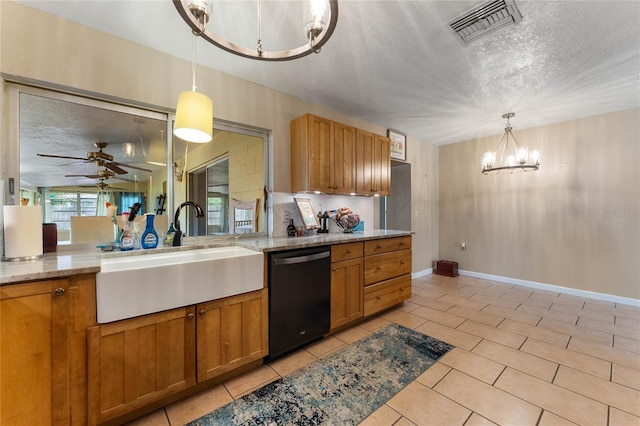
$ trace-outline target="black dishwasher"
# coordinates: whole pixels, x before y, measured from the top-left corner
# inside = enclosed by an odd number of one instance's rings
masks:
[[[269,354],[268,359],[272,360],[288,353],[327,334],[330,328],[330,246],[310,248],[271,253],[269,257]]]

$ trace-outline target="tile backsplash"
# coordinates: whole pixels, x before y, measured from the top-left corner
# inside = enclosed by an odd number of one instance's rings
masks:
[[[365,230],[370,230],[374,229],[373,225],[374,215],[374,197],[328,195],[324,195],[301,193],[296,194],[292,193],[270,193],[272,200],[273,228],[271,235],[275,237],[287,236],[286,228],[291,217],[294,221],[294,225],[298,226],[302,226],[302,220],[294,198],[297,197],[310,199],[316,216],[319,211],[323,211],[334,210],[343,207],[347,207],[360,216],[360,220],[364,223]],[[344,232],[342,228],[338,227],[334,221],[329,219],[329,233],[339,233]]]

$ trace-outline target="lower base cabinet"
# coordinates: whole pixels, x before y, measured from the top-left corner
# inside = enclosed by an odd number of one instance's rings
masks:
[[[266,356],[268,351],[267,304],[267,289],[214,301],[93,327],[88,329],[89,361],[89,371],[88,385],[92,392],[89,396],[89,424],[100,424],[195,386],[197,382],[208,380]]]
[[[198,316],[197,323],[197,377],[199,382],[211,379],[228,372],[248,363],[258,360],[268,355],[268,301],[267,294],[267,289],[225,299],[197,305]]]
[[[0,425],[86,425],[86,328],[95,324],[95,274],[84,274],[66,278],[31,282],[0,286]]]
[[[195,384],[195,328],[194,307],[190,306],[137,318],[92,327],[88,331],[88,386],[93,393],[89,395],[89,424],[95,425],[117,417],[179,391],[186,389]]]
[[[363,317],[363,265],[362,258],[354,259],[332,263],[331,282],[331,309],[330,328],[332,331]]]
[[[361,242],[332,245],[331,308],[331,332],[361,318],[370,316],[398,304],[410,298],[412,294],[411,289],[411,236],[402,236]]]

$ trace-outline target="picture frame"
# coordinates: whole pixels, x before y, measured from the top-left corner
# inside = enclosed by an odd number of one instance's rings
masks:
[[[398,160],[406,161],[406,135],[399,132],[395,130],[387,129],[387,135],[391,142],[391,158]]]
[[[293,197],[296,203],[303,221],[303,225],[307,230],[316,229],[320,227],[318,222],[317,217],[313,209],[310,199],[306,198],[299,198]]]

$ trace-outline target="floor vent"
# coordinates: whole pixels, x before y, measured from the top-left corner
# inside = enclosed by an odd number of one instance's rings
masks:
[[[515,0],[492,0],[482,4],[459,16],[448,23],[450,27],[456,34],[459,39],[466,45],[499,29],[511,25],[519,23],[522,17],[514,1]]]

